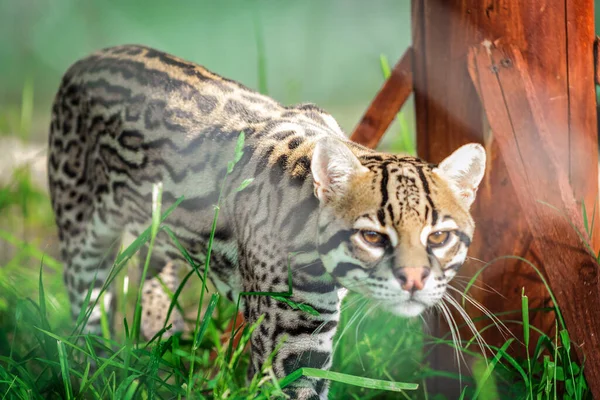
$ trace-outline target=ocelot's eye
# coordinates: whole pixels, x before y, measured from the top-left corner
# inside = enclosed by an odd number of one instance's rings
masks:
[[[373,246],[382,247],[388,244],[388,237],[385,235],[375,231],[363,230],[360,233],[365,242]]]
[[[438,247],[445,245],[450,237],[451,232],[447,231],[438,231],[431,233],[428,237],[428,245],[433,248]]]

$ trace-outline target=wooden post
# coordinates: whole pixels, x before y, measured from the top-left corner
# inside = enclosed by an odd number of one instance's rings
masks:
[[[565,321],[571,337],[586,357],[585,372],[588,384],[597,397],[600,392],[600,320],[597,306],[600,302],[600,267],[580,234],[584,229],[581,213],[577,208],[572,188],[565,171],[559,166],[548,128],[529,75],[527,63],[518,48],[508,45],[500,50],[488,43],[473,48],[469,55],[470,61],[469,69],[502,154],[513,162],[506,164],[508,173],[539,253],[544,270],[561,311],[560,326]],[[579,362],[583,361],[582,353],[578,351]],[[530,195],[536,193],[536,198]]]
[[[485,118],[481,103],[468,72],[467,59],[469,48],[486,40],[514,46],[523,54],[535,94],[548,129],[548,140],[557,161],[558,168],[566,174],[578,203],[585,200],[590,221],[599,217],[590,215],[597,197],[597,130],[593,51],[594,35],[594,0],[503,0],[412,0],[413,43],[413,78],[417,124],[417,141],[418,155],[432,162],[439,162],[460,145],[473,141],[483,143],[488,151],[488,169],[472,211],[478,227],[469,255],[479,260],[488,261],[500,256],[515,255],[526,258],[543,269],[541,259],[517,195],[517,189],[505,166],[515,161],[502,152]],[[471,291],[472,295],[492,312],[519,310],[521,290],[524,286],[532,308],[550,305],[549,296],[534,271],[525,264],[514,260],[503,260],[486,269],[480,276],[479,285],[490,286],[504,297],[481,290]],[[554,327],[552,315],[547,313],[532,314],[532,324],[548,331]],[[469,277],[483,265],[472,260],[465,264],[460,274]],[[487,330],[485,337],[492,345],[505,341],[498,332]],[[598,250],[600,224],[594,224],[593,248]],[[511,329],[519,337],[518,326],[512,325]],[[564,265],[578,275],[574,265]],[[478,311],[470,308],[471,315],[476,316]],[[525,136],[529,132],[517,132]],[[524,157],[536,157],[534,153]]]
[[[353,141],[368,147],[373,148],[377,146],[383,135],[412,92],[413,88],[412,79],[412,50],[410,47],[403,55],[393,68],[389,77],[385,82],[356,127],[350,138]]]

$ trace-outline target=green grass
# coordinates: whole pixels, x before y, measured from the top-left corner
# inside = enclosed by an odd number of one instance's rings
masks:
[[[0,187],[0,243],[6,251],[0,256],[0,398],[89,398],[132,399],[161,398],[237,399],[278,397],[285,386],[301,376],[316,376],[331,380],[330,399],[395,399],[400,398],[443,399],[427,392],[427,380],[441,375],[461,381],[463,399],[591,399],[581,366],[573,358],[574,347],[558,309],[530,310],[528,297],[523,291],[521,310],[508,310],[501,316],[507,325],[522,325],[524,333],[522,338],[510,338],[499,346],[488,346],[488,358],[483,360],[475,347],[475,337],[464,337],[458,344],[449,336],[437,338],[425,334],[420,319],[400,319],[380,310],[377,305],[357,295],[348,295],[344,302],[341,324],[335,342],[334,363],[331,372],[303,368],[280,380],[276,379],[269,363],[248,383],[245,376],[250,357],[244,348],[257,324],[244,326],[239,332],[227,332],[227,326],[237,315],[237,305],[207,290],[206,275],[210,265],[210,257],[206,258],[203,275],[174,235],[163,222],[178,203],[162,211],[160,186],[155,187],[152,205],[152,225],[119,254],[110,277],[117,287],[118,317],[115,331],[110,336],[106,325],[101,337],[80,334],[80,329],[89,314],[82,312],[75,323],[70,319],[68,302],[62,279],[62,264],[52,255],[56,245],[52,214],[47,195],[32,184],[28,168],[24,167],[15,171],[10,181]],[[126,291],[125,279],[129,268],[137,268],[136,252],[145,244],[151,245],[160,230],[168,234],[190,266],[181,286],[174,292],[170,312],[176,307],[184,311],[195,309],[191,332],[163,339],[164,330],[148,343],[139,339],[140,291]],[[474,357],[471,371],[463,370],[457,373],[436,370],[427,364],[427,353],[433,346],[455,346],[460,353]],[[25,85],[22,108],[11,124],[22,138],[28,136],[28,107],[32,103],[33,87]],[[530,323],[529,314],[534,311],[553,312],[557,317],[556,330],[551,333],[542,332]],[[400,134],[395,136],[394,150],[414,154],[414,142],[403,115],[399,114]],[[266,71],[262,33],[257,29],[259,85],[262,92],[267,90]],[[315,311],[305,305],[291,302],[289,292],[279,293],[248,293],[244,295],[268,295],[308,313]],[[242,135],[227,169],[230,174],[242,155],[243,140]],[[497,327],[489,315],[477,319],[480,333]],[[222,345],[221,337],[235,334],[242,338],[236,347]],[[515,358],[511,350],[524,345],[528,350],[524,359]],[[495,261],[485,264],[463,290],[466,296],[481,272]],[[585,218],[584,224],[588,237],[595,221]],[[384,75],[389,74],[389,65],[382,56],[381,65]],[[526,260],[519,259],[535,270],[549,289],[537,267]],[[219,215],[220,196],[215,208],[214,227]],[[243,190],[253,182],[249,178],[236,190]],[[185,282],[200,290],[183,291]],[[147,274],[148,257],[141,273]],[[520,318],[507,319],[512,314]]]
[[[197,280],[201,288],[193,332],[160,340],[160,334],[150,342],[139,341],[139,292],[128,303],[134,303],[132,321],[125,315],[113,337],[81,336],[78,331],[88,315],[82,313],[75,326],[70,320],[61,275],[61,264],[38,247],[40,242],[23,241],[7,230],[0,230],[0,238],[12,247],[12,256],[2,263],[0,285],[0,393],[7,398],[253,398],[271,398],[281,394],[281,389],[300,376],[319,376],[331,380],[330,397],[356,399],[431,398],[426,391],[426,379],[445,374],[427,366],[424,347],[431,344],[456,346],[449,338],[432,338],[423,332],[420,320],[400,319],[378,309],[376,304],[355,295],[348,296],[343,306],[342,323],[336,339],[334,365],[331,372],[302,369],[281,380],[276,380],[268,365],[247,384],[244,377],[250,358],[244,347],[257,324],[242,328],[240,344],[234,348],[223,346],[220,340],[230,320],[236,316],[236,306],[213,292],[208,302],[204,301],[206,275],[201,275],[194,264],[184,280]],[[486,363],[480,356],[473,366],[473,377],[466,371],[451,376],[462,381],[464,398],[549,399],[565,398],[580,399],[591,398],[580,365],[572,359],[573,346],[557,309],[558,324],[554,334],[549,336],[530,325],[528,297],[522,293],[522,310],[513,310],[521,319],[506,321],[524,326],[524,338],[511,338],[500,347],[489,346],[490,356]],[[29,210],[49,210],[47,197],[26,184],[27,174],[17,170],[12,182],[0,190],[4,195],[0,216],[13,222],[19,214],[23,223],[51,232],[51,218]],[[161,212],[160,186],[154,192],[152,225],[117,257],[111,280],[121,280],[140,246],[150,243],[160,230],[170,231],[161,224],[177,204]],[[539,338],[526,359],[515,359],[508,350],[510,346],[530,345],[533,332]],[[472,338],[464,338],[460,351],[477,357]],[[250,295],[270,295],[293,306],[303,307],[287,300],[288,293],[251,293]],[[243,148],[243,136],[228,170],[232,172]],[[181,286],[173,295],[172,310],[185,293]],[[237,189],[241,191],[252,182],[248,179]],[[186,259],[192,261],[180,244],[176,242]],[[467,286],[466,291],[474,284],[477,274]],[[215,209],[215,223],[218,216],[218,203]],[[491,321],[485,329],[495,329]],[[120,292],[121,301],[128,297]],[[537,270],[529,261],[521,260]],[[210,266],[207,260],[205,274]]]
[[[11,135],[15,134],[22,139],[26,140],[30,137],[34,111],[34,89],[33,80],[30,78],[25,80],[25,82],[21,91],[21,103],[19,107],[14,106],[4,107],[0,110],[0,136],[5,135]]]
[[[82,311],[74,327],[68,322],[67,302],[63,299],[51,308],[45,284],[50,280],[60,281],[60,268],[52,268],[49,275],[43,273],[46,264],[57,267],[61,264],[49,257],[42,257],[38,250],[4,232],[5,236],[31,259],[42,259],[36,288],[30,287],[31,293],[37,292],[37,300],[16,292],[11,297],[15,306],[5,308],[6,323],[0,333],[0,392],[12,398],[183,398],[244,398],[260,396],[270,398],[281,394],[281,389],[301,376],[318,376],[348,385],[381,390],[403,391],[416,389],[418,385],[333,372],[302,369],[278,382],[267,363],[247,386],[244,373],[249,361],[248,353],[243,350],[252,332],[260,322],[244,326],[239,345],[235,348],[224,348],[219,340],[227,321],[214,315],[221,301],[218,294],[212,294],[207,307],[203,307],[203,297],[206,292],[206,279],[210,257],[205,265],[195,326],[190,339],[179,335],[161,341],[162,331],[150,342],[140,341],[139,333],[141,311],[140,292],[136,295],[133,324],[124,318],[122,332],[117,332],[114,338],[80,335],[81,328],[91,313]],[[177,203],[161,214],[160,185],[153,190],[152,225],[118,255],[103,291],[121,275],[131,259],[144,244],[149,243],[150,249],[158,232],[163,229],[163,223]],[[315,313],[309,306],[292,302],[289,298],[291,292],[281,293],[247,293],[243,295],[268,295],[304,312]],[[243,139],[241,135],[232,161],[227,170],[230,174],[242,155]],[[237,308],[227,304],[220,310],[219,315],[237,316]],[[219,209],[220,198],[215,207],[215,217],[208,247],[210,252]],[[252,180],[245,180],[237,190],[243,190]],[[174,294],[171,307],[174,307],[181,289]],[[142,273],[142,279],[148,267],[147,258]],[[211,351],[216,351],[216,359],[210,360]],[[198,269],[193,264],[190,276]],[[184,249],[184,257],[189,258]]]

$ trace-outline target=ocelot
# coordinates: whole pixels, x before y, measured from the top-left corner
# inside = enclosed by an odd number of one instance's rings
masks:
[[[235,82],[219,76],[198,65],[147,47],[128,45],[101,50],[73,64],[64,76],[53,105],[49,142],[49,182],[72,313],[77,316],[90,287],[95,300],[113,264],[120,239],[125,232],[138,236],[151,224],[152,185],[162,181],[164,208],[183,195],[184,199],[165,222],[198,265],[203,265],[218,195],[240,133],[246,134],[242,157],[227,180],[214,237],[209,276],[219,292],[236,301],[240,292],[287,292],[289,268],[292,274],[292,300],[315,308],[317,317],[268,296],[249,296],[242,299],[245,320],[251,323],[264,314],[264,319],[251,338],[252,369],[257,372],[285,335],[287,339],[273,358],[273,369],[279,378],[300,367],[330,368],[332,343],[340,315],[340,303],[348,290],[362,293],[399,316],[415,316],[440,301],[449,282],[464,261],[475,227],[469,211],[485,169],[485,152],[479,144],[466,144],[436,166],[415,158],[377,152],[350,142],[332,116],[312,104],[284,106]],[[179,285],[177,269],[186,262],[173,241],[163,232],[158,235],[151,257],[151,274],[144,283],[142,334],[148,339],[161,329],[171,300],[163,285],[173,292]],[[328,389],[325,380],[303,378],[286,391],[293,399],[326,398]],[[96,306],[86,327],[89,332],[100,333],[100,310]],[[183,318],[176,310],[169,321],[175,330],[182,330]],[[247,178],[255,178],[243,191],[234,190]],[[105,310],[111,310],[112,293],[104,297]]]

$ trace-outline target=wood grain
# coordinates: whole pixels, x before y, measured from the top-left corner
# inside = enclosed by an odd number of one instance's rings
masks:
[[[535,88],[529,75],[527,62],[516,46],[508,45],[501,51],[495,47],[481,46],[473,48],[470,54],[476,67],[475,83],[478,88],[487,117],[501,152],[511,161],[506,167],[525,218],[539,250],[539,255],[550,285],[554,292],[573,341],[586,356],[585,372],[588,383],[595,397],[600,397],[600,358],[597,353],[600,346],[600,319],[597,314],[600,297],[599,265],[577,231],[583,232],[583,221],[576,202],[567,172],[562,168],[552,142],[542,106],[537,100]]]
[[[412,92],[413,88],[412,77],[412,49],[409,47],[391,71],[390,75],[370,105],[352,134],[350,139],[358,143],[371,148],[375,148],[381,139],[396,115],[400,110]]]
[[[528,227],[522,216],[521,206],[515,200],[515,191],[506,171],[506,160],[500,152],[484,116],[479,98],[469,77],[467,65],[468,48],[488,38],[505,37],[525,45],[525,36],[521,26],[523,20],[521,7],[514,2],[504,7],[489,7],[488,2],[477,0],[413,0],[413,14],[414,84],[418,155],[432,162],[439,162],[464,143],[477,142],[484,144],[488,154],[485,176],[471,210],[476,223],[475,235],[469,251],[470,257],[460,270],[454,285],[459,288],[488,262],[501,256],[516,255],[533,261],[537,259]],[[468,294],[493,313],[520,309],[520,292],[524,286],[533,307],[544,306],[549,300],[544,286],[526,264],[514,259],[504,259],[495,263],[480,274],[475,286]],[[438,346],[428,359],[435,368],[458,373],[453,349]],[[428,388],[434,393],[441,393],[450,398],[458,398],[461,390],[459,382],[452,379],[436,378],[428,381]],[[543,330],[554,328],[552,314],[531,312],[531,323]],[[490,345],[501,345],[506,338],[497,328],[484,331],[484,338]],[[438,317],[436,321],[427,321],[439,337],[448,332],[444,318]],[[473,318],[481,316],[481,311],[467,303],[466,309]],[[521,326],[509,325],[510,330],[518,337],[522,337]],[[476,324],[480,329],[490,323],[488,319]],[[511,351],[524,353],[522,349],[513,347]],[[463,337],[471,337],[465,330]]]
[[[569,0],[565,2],[566,18],[568,97],[569,165],[569,180],[578,204],[585,202],[589,221],[599,220],[600,207],[596,207],[596,214],[592,215],[598,196],[598,136],[596,106],[594,50],[595,35],[594,0]],[[592,237],[592,246],[597,251],[600,247],[600,230],[595,230]]]
[[[594,73],[595,83],[596,85],[600,85],[600,60],[599,55],[600,37],[596,37],[594,43],[594,63],[595,69]]]
[[[513,162],[500,148],[483,111],[479,98],[468,74],[467,55],[469,48],[485,41],[516,46],[527,63],[529,76],[550,134],[549,140],[561,169],[567,172],[577,201],[585,200],[590,221],[594,218],[591,212],[597,193],[597,166],[592,165],[597,156],[596,132],[596,103],[592,97],[594,73],[591,48],[593,43],[593,0],[501,0],[412,0],[413,50],[413,76],[415,99],[418,155],[432,162],[439,162],[460,145],[473,141],[484,144],[488,154],[486,174],[471,211],[478,226],[469,253],[472,258],[461,268],[459,279],[468,280],[486,262],[501,256],[512,255],[524,257],[543,269],[539,249],[534,240],[521,205],[517,200],[517,191],[507,171],[507,165]],[[532,307],[544,307],[551,304],[547,291],[530,267],[520,261],[504,259],[487,268],[479,277],[477,284],[486,290],[473,289],[470,294],[493,313],[520,309],[520,292],[524,286]],[[531,313],[531,324],[549,333],[553,332],[554,323],[551,313]],[[502,344],[505,339],[497,329],[488,329],[483,336],[491,344]],[[429,383],[429,387],[452,396],[457,394],[447,390],[452,381]],[[436,366],[454,363],[451,353],[436,355],[432,361]],[[595,223],[593,246],[597,250],[600,224]],[[521,328],[516,325],[509,325],[516,337],[522,337]],[[470,315],[477,316],[479,311],[467,306]],[[513,347],[511,352],[523,354],[523,348]]]

